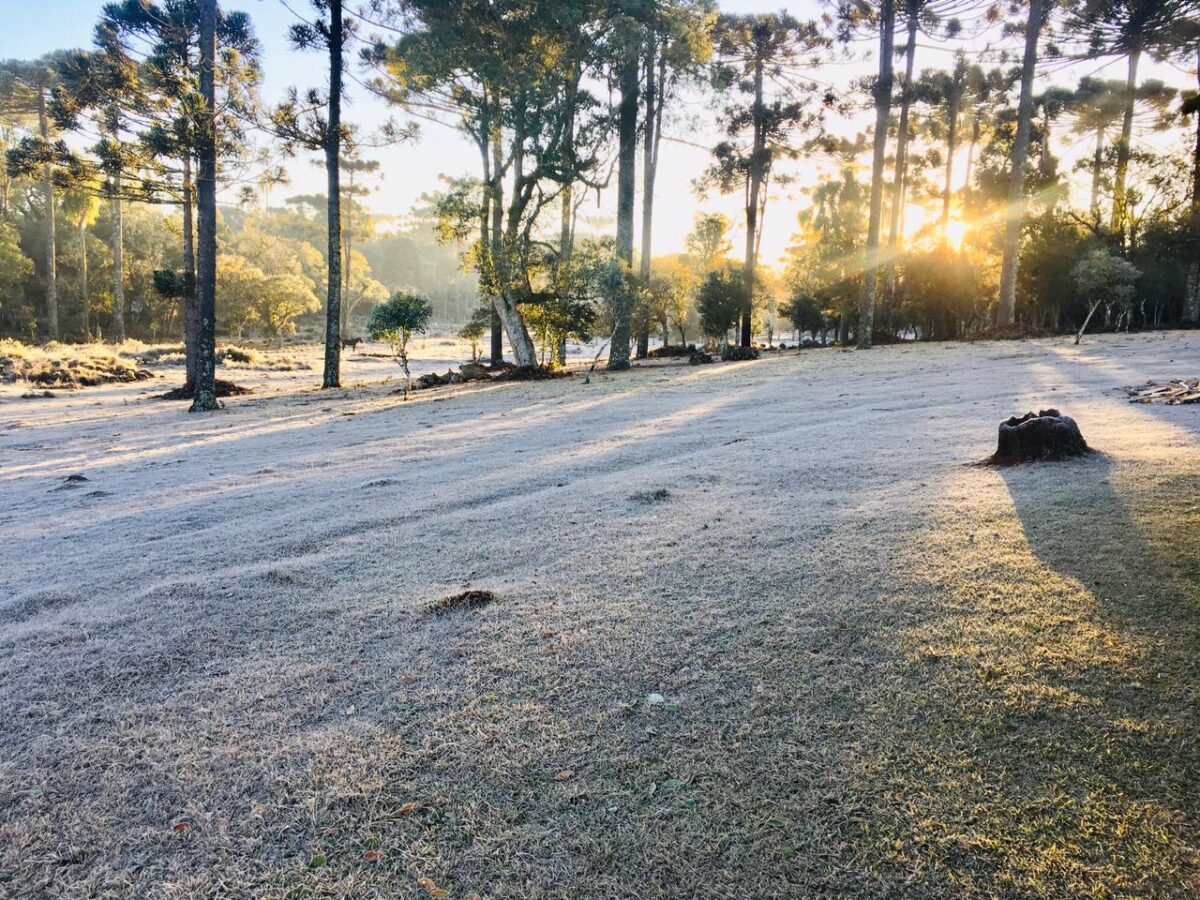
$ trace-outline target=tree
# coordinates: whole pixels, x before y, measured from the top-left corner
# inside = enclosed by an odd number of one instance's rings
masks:
[[[368,324],[368,331],[373,339],[387,341],[391,347],[392,352],[402,367],[406,377],[406,400],[411,386],[411,375],[408,358],[408,346],[413,335],[424,332],[432,316],[432,308],[426,299],[415,294],[401,291],[394,294],[387,302],[376,307],[371,314]]]
[[[491,316],[491,308],[486,306],[480,306],[475,309],[468,321],[460,328],[458,335],[461,339],[469,341],[471,345],[472,357],[472,362],[478,361],[479,355],[479,343],[482,339],[490,324]]]
[[[1126,190],[1132,147],[1132,134],[1136,105],[1138,100],[1137,79],[1139,64],[1144,53],[1169,46],[1178,23],[1193,20],[1200,11],[1200,0],[1083,0],[1071,8],[1067,29],[1086,38],[1086,55],[1090,57],[1125,57],[1127,66],[1120,136],[1118,141],[1113,190],[1114,196],[1110,227],[1114,234],[1124,237],[1129,215],[1129,200]]]
[[[5,118],[12,120],[35,118],[40,149],[44,157],[50,152],[52,123],[48,111],[52,92],[59,83],[60,55],[50,55],[30,62],[8,61],[0,65],[0,110]],[[56,237],[56,207],[52,165],[47,157],[40,169],[45,235],[46,298],[47,329],[52,340],[59,339],[59,324]]]
[[[850,315],[861,298],[864,273],[862,259],[867,217],[867,189],[856,179],[853,167],[847,166],[838,176],[822,182],[812,189],[812,205],[801,213],[799,219],[800,231],[788,253],[791,258],[788,275],[794,291],[802,291],[815,297],[823,307],[838,318],[838,341],[844,343],[848,340]]]
[[[888,250],[885,272],[885,304],[890,306],[895,290],[895,259],[901,248],[900,219],[906,185],[907,159],[910,131],[909,116],[915,93],[913,78],[918,35],[922,15],[932,0],[902,0],[899,9],[905,20],[906,38],[904,47],[905,69],[899,97],[900,108],[890,204],[890,214]]]
[[[724,342],[729,331],[738,321],[748,303],[746,295],[747,287],[744,278],[730,268],[708,274],[699,291],[697,301],[702,333],[710,340]]]
[[[540,0],[468,0],[450,5],[436,0],[394,0],[384,5],[394,16],[402,36],[392,45],[375,45],[365,57],[380,73],[370,84],[387,100],[423,116],[460,127],[476,145],[481,163],[478,199],[456,203],[453,232],[464,237],[474,227],[479,237],[470,255],[520,366],[536,365],[536,351],[519,308],[549,298],[535,287],[532,274],[545,271],[547,247],[535,237],[541,211],[560,202],[569,185],[604,186],[595,176],[599,163],[598,152],[611,117],[585,87],[588,76],[603,76],[614,43],[630,47],[634,82],[638,76],[636,45],[611,37],[631,32],[624,16],[590,20],[591,5]],[[493,341],[493,364],[500,361],[499,347]],[[566,90],[567,84],[579,84],[579,90]],[[631,108],[636,126],[636,97]]]
[[[1182,319],[1187,322],[1200,322],[1200,19],[1178,20],[1168,34],[1169,42],[1165,48],[1160,48],[1158,55],[1176,59],[1185,59],[1195,64],[1197,83],[1196,89],[1183,92],[1183,102],[1179,109],[1185,119],[1191,117],[1194,134],[1191,162],[1191,185],[1190,202],[1186,218],[1187,223],[1184,255],[1186,260],[1185,300]]]
[[[218,13],[216,0],[200,0],[199,30],[199,103],[195,119],[196,135],[197,181],[196,376],[191,412],[210,411],[220,408],[216,396],[215,373],[217,216],[216,201],[217,158],[216,55],[216,34]]]
[[[1086,76],[1081,79],[1068,104],[1068,112],[1073,117],[1072,130],[1077,134],[1094,136],[1094,151],[1090,162],[1091,192],[1090,208],[1094,218],[1099,222],[1102,179],[1107,135],[1123,115],[1124,82]]]
[[[880,54],[878,76],[872,89],[875,104],[876,118],[873,139],[872,174],[866,247],[867,256],[864,289],[859,309],[858,348],[865,349],[871,348],[880,255],[880,233],[882,213],[883,184],[887,139],[887,125],[892,101],[895,9],[893,0],[881,0],[879,12]]]
[[[1054,0],[1031,0],[1024,29],[1025,40],[1016,133],[1011,153],[1008,207],[1006,212],[997,319],[998,324],[1007,325],[1013,322],[1018,266],[1019,243],[1024,210],[1025,172],[1027,161],[1033,109],[1033,86],[1040,37],[1047,20],[1049,6]]]
[[[980,67],[968,65],[963,54],[959,53],[956,57],[954,68],[949,71],[924,71],[915,89],[918,99],[931,107],[930,126],[934,135],[942,138],[945,143],[944,177],[942,193],[942,208],[940,224],[941,240],[947,242],[952,207],[954,162],[961,140],[961,121],[967,103],[973,93],[978,94],[972,87],[984,83],[985,77]]]
[[[368,190],[356,182],[358,176],[378,174],[380,163],[376,160],[359,159],[356,152],[342,157],[341,168],[348,177],[348,183],[341,189],[345,200],[344,219],[342,226],[342,256],[343,284],[341,300],[341,315],[340,332],[348,335],[349,319],[358,303],[365,299],[383,300],[387,297],[368,297],[365,292],[378,283],[368,279],[355,280],[355,273],[361,269],[355,264],[360,260],[365,263],[365,259],[353,249],[353,238],[356,225],[361,224],[367,233],[372,225],[371,217],[356,199]]]
[[[824,320],[820,304],[813,296],[802,290],[794,290],[780,311],[783,316],[792,322],[795,329],[798,333],[809,332],[815,336],[824,326]]]
[[[685,240],[689,256],[695,261],[697,273],[706,273],[715,265],[724,264],[725,259],[732,249],[732,244],[728,237],[731,225],[727,217],[720,213],[696,213],[693,228]]]
[[[322,388],[340,387],[342,272],[342,228],[340,179],[342,146],[346,137],[341,120],[345,46],[354,34],[354,21],[343,16],[341,0],[310,0],[318,19],[294,24],[289,29],[289,39],[296,49],[319,49],[327,53],[329,74],[327,91],[309,90],[302,105],[294,89],[274,115],[276,129],[291,143],[323,152],[327,182],[327,274],[324,366]]]
[[[687,329],[695,295],[701,277],[699,273],[708,271],[708,266],[698,269],[688,257],[671,256],[654,259],[652,270],[652,288],[656,301],[656,307],[660,308],[664,331],[664,346],[670,343],[668,325],[674,325],[679,335],[679,346],[687,346]]]
[[[1072,272],[1078,293],[1083,297],[1091,300],[1089,311],[1075,339],[1075,345],[1079,343],[1096,310],[1102,305],[1114,305],[1127,307],[1134,298],[1136,283],[1141,274],[1135,265],[1103,249],[1095,249],[1086,254],[1075,267]]]
[[[625,45],[619,49],[616,64],[620,97],[617,116],[618,160],[616,251],[619,262],[632,271],[633,257],[637,122],[639,87],[639,57],[635,30],[634,34],[617,41]],[[617,292],[613,314],[613,330],[607,367],[610,371],[629,368],[630,340],[632,336],[632,314],[634,302],[632,291],[624,290]],[[631,22],[627,27],[634,29]]]
[[[134,113],[147,121],[139,136],[143,148],[153,159],[169,161],[177,170],[159,169],[155,200],[179,203],[182,215],[182,272],[164,275],[159,281],[172,298],[182,302],[185,351],[185,392],[194,390],[198,365],[196,292],[195,189],[194,169],[199,133],[194,113],[203,106],[198,102],[200,5],[193,0],[121,0],[105,4],[97,30],[98,43],[107,55],[137,64],[142,99]],[[219,123],[216,155],[225,163],[226,179],[231,178],[230,163],[246,157],[245,123],[255,113],[259,47],[247,15],[218,10],[216,25],[217,54],[214,79],[224,98],[215,114]]]
[[[695,73],[699,65],[707,62],[712,53],[711,32],[715,17],[711,3],[693,0],[660,0],[657,10],[646,29],[643,57],[643,164],[640,276],[644,284],[650,284],[651,274],[654,194],[665,109],[674,96],[681,79]],[[637,342],[637,357],[644,358],[648,352],[649,321],[644,314],[639,323]],[[643,303],[643,313],[650,311]]]
[[[297,316],[320,309],[320,301],[314,292],[312,282],[302,274],[276,266],[262,266],[240,255],[223,253],[218,258],[217,281],[219,289],[219,310],[222,320],[235,331],[240,339],[247,328],[256,327],[268,341],[279,340],[295,331],[294,321]]]
[[[80,300],[82,327],[85,340],[91,340],[90,320],[88,272],[88,229],[95,221],[101,208],[96,193],[90,190],[77,190],[68,194],[63,200],[63,211],[68,220],[78,229],[79,237],[80,271]]]
[[[12,326],[20,327],[20,323],[14,314],[22,305],[21,300],[24,282],[34,274],[34,263],[22,253],[16,228],[0,219],[0,317]]]
[[[743,275],[747,285],[741,317],[740,345],[750,347],[752,340],[752,299],[758,251],[774,165],[780,158],[793,158],[798,154],[791,142],[793,132],[819,123],[824,103],[813,103],[813,84],[796,77],[803,64],[802,55],[827,44],[814,23],[803,23],[787,14],[721,15],[713,35],[718,59],[715,78],[719,86],[736,91],[745,101],[728,105],[723,113],[726,138],[713,149],[715,160],[701,181],[726,193],[738,190],[743,192],[746,229]],[[774,95],[768,98],[768,87]]]

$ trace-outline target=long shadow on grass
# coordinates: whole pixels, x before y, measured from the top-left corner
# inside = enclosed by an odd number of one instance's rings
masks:
[[[1197,860],[1187,848],[1195,845],[1200,813],[1200,760],[1191,743],[1197,727],[1195,699],[1200,683],[1195,661],[1200,650],[1196,570],[1200,521],[1194,501],[1200,476],[1095,454],[1086,460],[1005,469],[1002,475],[1031,552],[1044,568],[1030,596],[1045,588],[1051,618],[1034,623],[1038,666],[1023,674],[1025,694],[1040,691],[1036,703],[1010,690],[997,729],[1009,749],[1020,752],[1011,769],[1043,783],[1025,792],[1025,800],[1059,794],[1058,809],[1047,813],[1039,842],[1055,836],[1080,866],[1103,855],[1113,861],[1113,885],[1120,891],[1172,892],[1197,883]],[[1070,865],[1055,874],[1069,879]],[[1069,609],[1064,623],[1052,617]]]

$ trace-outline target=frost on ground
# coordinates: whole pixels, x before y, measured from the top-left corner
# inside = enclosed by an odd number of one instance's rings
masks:
[[[205,418],[144,396],[163,385],[111,385],[42,401],[0,397],[0,896],[39,897],[448,897],[1185,896],[1200,892],[1200,452],[1200,406],[1130,405],[1120,387],[1196,375],[1200,333],[1100,339],[889,347],[866,353],[821,351],[711,367],[661,367],[593,379],[436,389],[406,403],[378,380],[341,392],[312,391],[313,372],[255,373],[255,394]],[[1005,416],[1051,405],[1076,418],[1097,454],[1075,461],[1000,469],[966,466],[990,453]],[[464,590],[491,591],[494,601],[432,611]]]

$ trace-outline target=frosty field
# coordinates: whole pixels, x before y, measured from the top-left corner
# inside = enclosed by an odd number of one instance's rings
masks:
[[[648,367],[615,376],[434,389],[402,402],[386,360],[349,365],[346,391],[315,391],[318,371],[237,374],[256,391],[205,417],[148,396],[172,385],[162,379],[31,400],[6,387],[0,407],[0,897],[631,897],[734,897],[1194,896],[1200,881],[1200,407],[1130,405],[1120,387],[1197,373],[1200,331],[1162,334],[1031,341],[790,352],[752,363]],[[1001,418],[1050,405],[1076,418],[1097,454],[1078,461],[1000,469],[969,466],[991,452]],[[468,587],[496,593],[490,606],[434,613],[430,603]]]

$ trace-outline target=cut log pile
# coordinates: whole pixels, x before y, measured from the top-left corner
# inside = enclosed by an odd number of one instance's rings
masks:
[[[1150,382],[1148,386],[1127,388],[1131,403],[1162,403],[1173,405],[1200,403],[1200,379],[1184,380],[1179,379],[1171,381],[1164,385],[1156,385]]]

